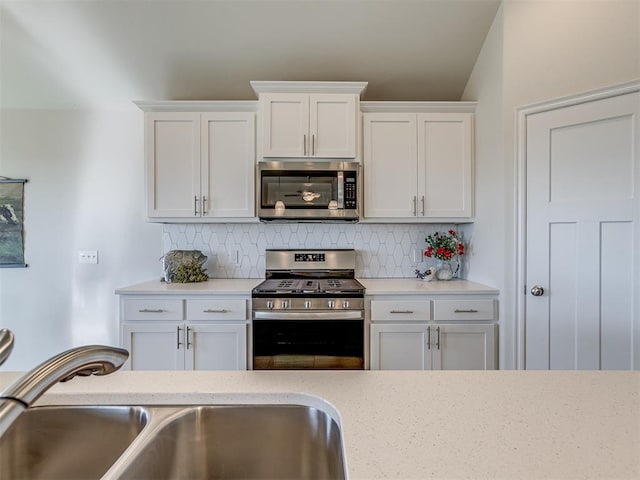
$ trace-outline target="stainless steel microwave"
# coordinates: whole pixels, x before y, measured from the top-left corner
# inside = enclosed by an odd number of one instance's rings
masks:
[[[361,189],[360,163],[356,162],[298,161],[264,161],[258,163],[256,184],[257,188],[256,202],[258,215],[261,221],[334,222],[355,222],[359,220]]]

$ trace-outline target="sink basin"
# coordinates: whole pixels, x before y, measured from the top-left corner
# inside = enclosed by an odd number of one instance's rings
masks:
[[[33,407],[24,412],[0,440],[0,478],[5,479],[99,479],[121,455],[141,431],[148,421],[148,414],[146,409],[140,407],[116,406],[76,406],[72,407]]]
[[[312,407],[293,405],[240,405],[236,406],[204,406],[185,408],[165,422],[142,441],[136,454],[127,461],[124,469],[116,478],[144,480],[210,478],[219,479],[345,479],[345,471],[340,430],[335,421],[325,412]]]
[[[100,406],[34,407],[26,410],[0,439],[0,479],[45,479],[84,480],[97,479],[148,480],[205,478],[217,479],[345,479],[346,474],[341,431],[333,417],[321,409],[298,405],[252,405],[221,405],[124,406]]]

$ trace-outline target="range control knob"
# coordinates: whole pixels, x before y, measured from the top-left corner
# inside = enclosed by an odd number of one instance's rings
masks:
[[[342,304],[342,308],[344,309],[348,309],[350,305],[349,301],[347,300],[343,300]]]
[[[307,309],[311,309],[312,303],[310,300],[305,300],[304,304],[304,308]]]
[[[328,300],[328,308],[330,309],[334,309],[335,307],[335,301],[333,300]]]
[[[287,300],[283,300],[281,303],[281,309],[287,309],[289,305],[289,302]]]
[[[267,300],[266,304],[266,308],[270,310],[274,308],[273,307],[274,305],[272,300]]]

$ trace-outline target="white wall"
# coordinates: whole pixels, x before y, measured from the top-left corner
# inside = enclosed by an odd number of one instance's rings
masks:
[[[503,65],[502,51],[503,45],[503,13],[501,7],[489,32],[466,87],[462,100],[477,100],[475,119],[476,148],[475,155],[475,209],[476,223],[467,227],[468,241],[468,278],[499,288],[501,292],[499,316],[500,322],[500,366],[507,365],[512,354],[507,352],[508,345],[505,341],[512,327],[505,312],[505,267],[505,213],[504,208],[505,182],[504,153],[502,145],[504,135],[502,118],[503,112],[502,101],[503,81],[502,77]]]
[[[67,348],[84,344],[99,343],[118,344],[116,287],[160,276],[160,258],[162,249],[161,226],[145,223],[143,184],[143,130],[142,113],[134,107],[130,110],[2,110],[0,144],[0,175],[29,179],[25,189],[25,256],[28,269],[0,269],[0,325],[12,329],[16,336],[15,350],[3,369],[23,370]],[[99,265],[78,264],[78,250],[99,250]]]
[[[501,367],[514,369],[516,365],[515,291],[516,221],[517,211],[515,113],[518,107],[640,78],[640,3],[636,0],[576,0],[572,1],[542,0],[506,0],[502,5],[469,81],[463,99],[479,101],[477,124],[478,219],[474,227],[474,257],[469,273],[470,278],[480,280],[478,269],[494,266],[485,281],[502,289],[501,327]],[[501,42],[491,35],[502,29]],[[501,84],[502,92],[497,92],[496,84]],[[501,116],[494,110],[500,104]]]

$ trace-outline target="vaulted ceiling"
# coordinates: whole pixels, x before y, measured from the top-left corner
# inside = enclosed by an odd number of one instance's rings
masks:
[[[0,2],[0,102],[3,107],[52,108],[131,105],[131,100],[231,100],[252,100],[256,98],[249,84],[249,80],[306,80],[369,81],[364,100],[459,100],[499,6],[500,0],[147,0],[42,1],[20,0]]]

